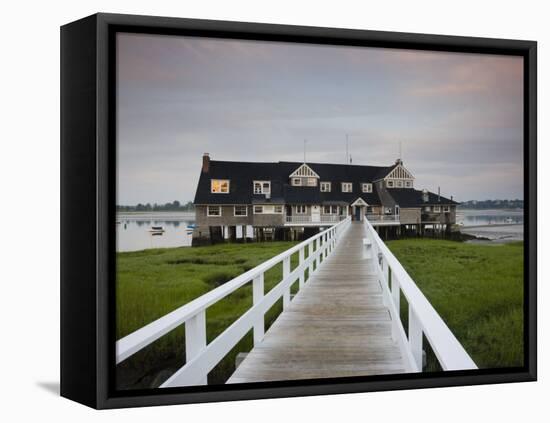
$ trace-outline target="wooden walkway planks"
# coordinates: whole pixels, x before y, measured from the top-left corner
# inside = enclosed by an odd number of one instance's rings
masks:
[[[338,377],[396,373],[405,371],[400,349],[391,336],[392,324],[389,312],[382,302],[382,289],[375,276],[371,257],[364,258],[363,239],[366,235],[363,223],[354,223],[343,235],[336,249],[323,263],[265,334],[264,340],[251,351],[227,382],[234,383]]]

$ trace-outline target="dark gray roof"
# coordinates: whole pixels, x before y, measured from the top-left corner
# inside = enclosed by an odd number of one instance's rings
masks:
[[[428,202],[423,202],[423,194],[421,190],[419,190],[408,188],[394,188],[386,190],[400,207],[420,207],[425,205],[442,204],[458,204],[458,202],[452,200],[431,192],[428,192]]]
[[[264,199],[265,195],[254,195],[252,189],[253,180],[271,180],[271,194],[272,202],[283,199],[287,203],[295,204],[310,203],[321,203],[326,204],[338,202],[345,202],[350,203],[360,197],[370,204],[381,204],[377,193],[361,193],[361,183],[370,182],[383,177],[393,169],[395,165],[386,167],[337,164],[307,163],[308,166],[320,176],[320,181],[328,181],[332,183],[332,192],[320,192],[319,187],[293,187],[288,183],[290,175],[304,163],[294,162],[240,162],[218,161],[211,160],[208,173],[201,173],[194,201],[195,204],[250,204]],[[230,179],[230,192],[226,194],[211,194],[210,189],[210,179]],[[353,184],[351,193],[342,193],[340,187],[341,182],[349,182]]]
[[[247,204],[264,202],[298,204],[333,204],[352,203],[358,198],[362,198],[367,204],[376,205],[381,204],[377,191],[373,186],[373,193],[362,193],[361,183],[373,182],[384,177],[395,168],[396,164],[389,166],[369,166],[338,164],[308,163],[306,164],[320,176],[320,181],[332,182],[331,192],[321,192],[319,187],[294,187],[289,184],[289,176],[304,163],[296,162],[240,162],[218,161],[211,160],[208,173],[201,173],[194,201],[195,204]],[[422,204],[421,192],[413,189],[394,189],[387,190],[402,207]],[[210,188],[210,179],[230,179],[230,192],[226,194],[212,194]],[[270,200],[266,200],[265,195],[253,194],[253,180],[266,180],[271,181],[271,191]],[[340,186],[341,182],[352,182],[352,193],[343,193]],[[441,201],[451,201],[442,197]],[[437,194],[430,194],[432,199]]]

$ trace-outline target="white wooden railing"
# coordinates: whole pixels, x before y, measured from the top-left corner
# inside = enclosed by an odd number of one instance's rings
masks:
[[[368,236],[364,241],[365,249],[372,255],[383,292],[384,303],[389,309],[392,320],[392,336],[399,344],[408,372],[421,372],[423,365],[423,335],[425,335],[443,370],[454,370],[477,369],[476,365],[448,327],[397,259],[383,242],[370,222],[366,218],[364,222]],[[408,302],[408,337],[405,332],[400,316],[400,295],[401,291]],[[388,282],[391,277],[391,290]]]
[[[285,221],[288,224],[312,224],[327,223],[332,224],[337,223],[346,219],[346,216],[336,215],[320,215],[315,217],[308,215],[295,215],[291,216],[286,216]]]
[[[393,215],[373,214],[366,214],[366,218],[372,223],[381,222],[399,222],[400,218],[399,215]]]
[[[298,279],[300,289],[305,282],[305,270],[309,269],[309,278],[318,267],[322,259],[326,258],[334,249],[343,231],[349,227],[351,218],[347,219],[291,248],[166,315],[117,341],[116,346],[116,360],[118,364],[177,327],[185,323],[186,364],[173,374],[161,387],[174,387],[206,384],[208,374],[252,328],[255,346],[262,341],[264,334],[264,314],[282,297],[284,311],[291,302],[291,287]],[[206,332],[206,309],[251,281],[254,299],[252,307],[207,345]],[[264,291],[264,273],[281,263],[283,271],[282,280],[265,295]],[[299,261],[298,266],[291,272],[291,255],[298,253]],[[309,253],[305,259],[306,247]]]

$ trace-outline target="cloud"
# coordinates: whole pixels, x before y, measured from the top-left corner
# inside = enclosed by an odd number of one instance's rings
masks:
[[[345,155],[345,133],[349,136],[354,163],[381,165],[392,164],[398,153],[398,143],[402,143],[405,162],[419,182],[432,188],[437,182],[444,192],[467,198],[521,197],[523,121],[522,59],[516,57],[387,49],[195,38],[191,37],[125,34],[119,35],[117,93],[118,203],[185,201],[193,198],[198,177],[202,152],[210,152],[213,159],[258,161],[303,160],[303,140],[307,139],[307,156],[310,161],[343,162]]]

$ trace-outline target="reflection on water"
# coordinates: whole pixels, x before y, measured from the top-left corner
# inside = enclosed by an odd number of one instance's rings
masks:
[[[117,236],[117,251],[136,251],[154,248],[160,248],[190,246],[192,237],[192,229],[187,226],[194,224],[195,217],[193,213],[161,212],[153,213],[117,213],[117,222],[116,226]],[[162,230],[156,228],[161,226]]]
[[[524,221],[523,210],[475,210],[459,209],[457,212],[457,224],[465,226],[474,226],[502,224],[523,224]]]

